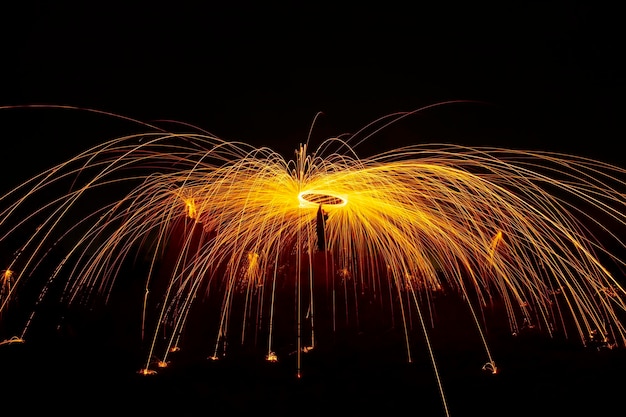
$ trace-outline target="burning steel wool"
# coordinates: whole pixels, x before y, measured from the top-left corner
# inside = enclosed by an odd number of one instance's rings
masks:
[[[24,342],[39,318],[37,306],[53,297],[65,306],[106,301],[127,276],[133,260],[142,259],[142,336],[150,348],[140,373],[150,374],[170,363],[170,355],[183,347],[182,337],[199,327],[187,327],[198,302],[210,299],[213,316],[205,320],[215,338],[209,357],[218,360],[232,346],[253,339],[269,362],[282,359],[276,350],[277,322],[287,319],[294,323],[286,336],[295,342],[299,377],[301,354],[315,348],[323,325],[334,331],[338,322],[358,315],[361,299],[375,300],[405,334],[407,359],[412,362],[411,328],[421,330],[437,374],[436,358],[429,345],[436,294],[458,294],[484,346],[486,371],[498,372],[485,332],[489,326],[481,312],[494,303],[500,304],[511,334],[530,325],[550,335],[558,331],[585,344],[598,341],[608,347],[624,346],[626,332],[624,327],[625,293],[623,285],[624,245],[620,237],[626,222],[626,169],[596,160],[551,152],[438,144],[416,144],[368,156],[359,156],[359,145],[385,127],[418,111],[385,116],[352,136],[330,137],[314,148],[308,141],[295,147],[293,158],[286,158],[271,149],[220,139],[202,131],[178,133],[138,122],[146,132],[119,137],[97,145],[30,178],[0,197],[0,243],[3,251],[0,280],[0,317],[5,344]],[[313,323],[322,314],[328,319]]]

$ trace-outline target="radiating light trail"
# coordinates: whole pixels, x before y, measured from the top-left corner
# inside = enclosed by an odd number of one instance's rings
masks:
[[[312,321],[318,312],[332,310],[330,327],[336,329],[336,320],[357,316],[359,295],[367,293],[395,306],[386,310],[399,315],[410,362],[412,318],[417,316],[436,372],[437,368],[429,337],[434,295],[455,292],[464,302],[485,348],[486,369],[497,372],[480,313],[494,303],[502,304],[512,334],[529,322],[550,335],[557,330],[588,344],[591,334],[599,335],[611,346],[625,346],[623,267],[624,245],[619,236],[626,223],[625,169],[596,160],[559,153],[437,144],[417,144],[359,158],[356,146],[370,136],[362,132],[349,138],[329,138],[314,150],[307,143],[297,148],[293,159],[287,159],[270,149],[221,139],[205,132],[175,133],[147,125],[145,133],[117,138],[98,145],[16,186],[0,198],[0,241],[5,249],[0,304],[0,318],[9,319],[12,302],[30,282],[41,282],[37,303],[54,294],[70,305],[109,298],[120,280],[128,279],[128,260],[145,259],[142,331],[150,345],[142,374],[150,374],[169,363],[169,354],[178,350],[198,300],[210,299],[214,306],[215,342],[209,358],[220,359],[233,344],[242,344],[251,336],[264,348],[267,361],[280,360],[275,348],[277,321],[291,314],[296,330],[299,376],[300,354],[315,347],[317,335]],[[17,340],[25,341],[37,313],[27,314]],[[320,206],[324,211],[324,244],[320,251],[317,216]],[[384,127],[412,113],[401,113],[373,122]],[[322,286],[332,295],[319,301],[317,287]],[[343,299],[345,313],[338,312]]]

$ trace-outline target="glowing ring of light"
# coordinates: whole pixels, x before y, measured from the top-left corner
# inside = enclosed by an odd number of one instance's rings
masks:
[[[308,190],[309,191],[304,191],[299,194],[298,197],[300,203],[300,207],[317,207],[321,204],[326,207],[344,207],[347,203],[347,197],[333,194],[326,191],[322,191]]]

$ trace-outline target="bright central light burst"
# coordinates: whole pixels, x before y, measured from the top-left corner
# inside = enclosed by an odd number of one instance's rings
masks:
[[[305,208],[310,208],[319,206],[320,204],[326,207],[341,207],[347,205],[347,198],[344,196],[340,196],[334,195],[326,191],[316,191],[310,190],[308,191],[304,191],[299,194],[298,198],[300,202],[300,207]]]

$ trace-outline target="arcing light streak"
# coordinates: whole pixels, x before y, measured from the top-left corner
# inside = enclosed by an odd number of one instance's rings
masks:
[[[312,321],[320,306],[315,297],[316,215],[321,203],[328,219],[324,222],[326,276],[342,285],[380,293],[386,288],[399,305],[403,326],[408,336],[410,314],[417,313],[427,336],[426,314],[433,292],[456,292],[462,296],[484,342],[488,370],[496,371],[479,313],[493,302],[503,303],[511,332],[518,332],[522,323],[532,323],[551,333],[562,325],[562,332],[574,332],[584,344],[592,332],[600,332],[610,346],[625,344],[623,283],[614,275],[622,269],[624,244],[613,230],[626,225],[624,169],[595,160],[555,153],[431,144],[409,146],[363,158],[349,145],[361,137],[328,139],[315,151],[302,144],[291,161],[269,149],[225,141],[205,133],[173,133],[151,128],[146,133],[113,139],[86,151],[26,181],[0,198],[0,242],[19,243],[2,276],[0,318],[10,309],[12,300],[34,276],[48,276],[39,293],[42,300],[51,288],[60,288],[62,299],[69,304],[108,297],[123,274],[125,262],[138,254],[149,260],[144,285],[144,332],[151,323],[150,347],[143,373],[152,373],[152,360],[160,351],[158,366],[165,366],[169,353],[176,350],[196,300],[217,292],[220,298],[213,359],[224,353],[226,338],[238,331],[243,342],[249,328],[264,329],[267,360],[278,360],[273,345],[279,286],[290,282],[296,302],[298,353],[314,347],[316,334],[304,335],[302,322]],[[30,315],[18,339],[24,341],[35,316]],[[164,259],[176,253],[163,277]]]

